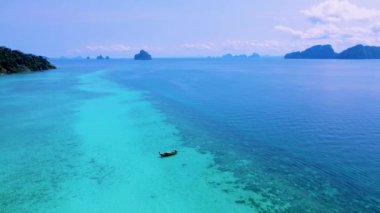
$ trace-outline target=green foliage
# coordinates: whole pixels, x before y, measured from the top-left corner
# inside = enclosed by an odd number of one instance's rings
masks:
[[[40,71],[44,70],[55,69],[56,67],[49,63],[47,59],[41,56],[37,56],[30,54],[25,54],[20,51],[16,50],[12,50],[8,48],[4,47],[0,47],[0,74],[9,74],[27,71]]]

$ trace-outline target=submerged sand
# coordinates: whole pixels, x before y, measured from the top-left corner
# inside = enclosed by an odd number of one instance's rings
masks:
[[[212,168],[214,158],[209,154],[201,154],[194,149],[182,146],[180,132],[171,124],[166,121],[165,115],[161,113],[149,102],[144,99],[144,94],[140,92],[130,91],[102,78],[102,71],[81,76],[79,89],[91,93],[104,94],[83,102],[78,109],[77,117],[76,130],[81,142],[80,148],[82,154],[78,177],[65,182],[60,193],[61,198],[54,208],[49,210],[56,212],[253,212],[252,208],[237,202],[239,192],[234,192],[234,185],[219,187],[225,182],[232,183],[234,179],[230,173],[224,173]],[[158,152],[169,150],[174,148],[179,151],[179,155],[169,158],[159,158]]]

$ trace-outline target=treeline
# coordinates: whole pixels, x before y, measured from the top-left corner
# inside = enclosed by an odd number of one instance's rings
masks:
[[[12,50],[8,48],[4,47],[0,47],[0,74],[9,74],[22,72],[29,71],[40,71],[44,70],[55,69],[56,67],[50,63],[47,59],[41,56],[37,56],[30,54],[25,54],[20,51],[16,50]]]

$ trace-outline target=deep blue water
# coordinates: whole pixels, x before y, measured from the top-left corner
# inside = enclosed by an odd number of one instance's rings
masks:
[[[216,60],[159,60],[148,62],[132,63],[128,66],[120,66],[123,72],[110,72],[109,77],[126,86],[150,92],[150,98],[166,112],[172,116],[172,122],[181,127],[184,135],[189,146],[196,146],[214,153],[220,167],[234,172],[246,189],[262,191],[268,200],[278,197],[278,205],[298,203],[295,208],[299,210],[308,207],[313,210],[323,207],[331,210],[351,212],[373,212],[380,211],[379,203],[380,195],[380,61],[375,60],[359,61],[331,60],[298,60],[264,59],[262,60],[234,60],[230,61]],[[241,160],[248,160],[248,163],[241,164]]]

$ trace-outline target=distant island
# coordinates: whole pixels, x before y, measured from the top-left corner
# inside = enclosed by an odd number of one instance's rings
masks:
[[[253,59],[260,58],[260,55],[257,53],[253,53],[252,55],[248,56],[244,54],[240,55],[236,55],[228,54],[222,56],[223,59]]]
[[[32,55],[33,54],[26,54],[22,52],[17,50],[13,50],[5,47],[0,47],[0,74],[10,74],[23,72],[30,71],[34,72],[35,71],[39,71],[55,69],[57,68],[49,62],[45,57]]]
[[[103,55],[100,55],[96,57],[97,60],[101,60],[106,59],[107,60],[111,58],[108,56],[103,57]],[[88,59],[90,59],[89,56]]]
[[[349,48],[345,50],[339,54],[339,58],[344,59],[380,59],[380,47],[373,46],[369,46],[357,45],[356,46]]]
[[[140,50],[140,52],[134,56],[134,59],[137,60],[152,60],[152,59],[151,55],[147,52],[143,50]]]
[[[340,53],[335,52],[331,45],[317,45],[309,48],[301,52],[300,51],[296,52],[289,53],[284,56],[285,59],[380,59],[380,47],[370,46],[365,46],[360,44],[353,47],[349,48],[345,50]]]

